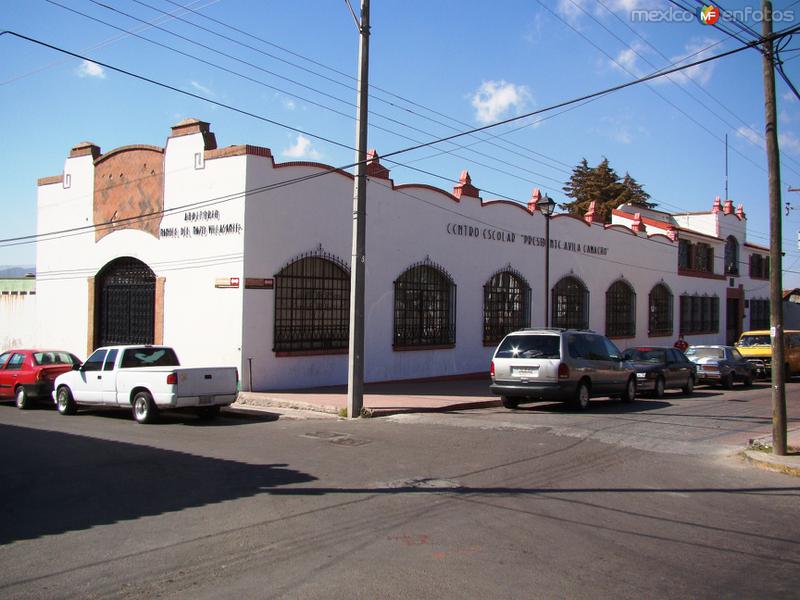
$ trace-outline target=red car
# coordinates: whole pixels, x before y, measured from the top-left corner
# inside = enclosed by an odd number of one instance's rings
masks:
[[[50,400],[54,381],[57,376],[72,369],[74,364],[81,365],[80,360],[73,354],[65,351],[55,350],[36,350],[14,349],[0,354],[0,401],[7,399],[14,399],[18,408],[23,409],[30,408],[34,399],[43,399]]]

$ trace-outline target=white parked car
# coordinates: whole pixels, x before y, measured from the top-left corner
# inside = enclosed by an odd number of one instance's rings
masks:
[[[62,415],[75,414],[78,405],[126,408],[132,409],[135,420],[140,423],[148,423],[157,419],[159,409],[195,409],[201,418],[214,418],[222,407],[235,402],[238,385],[238,371],[235,367],[181,368],[174,349],[164,346],[116,346],[99,348],[82,364],[56,378],[52,395],[58,410]]]

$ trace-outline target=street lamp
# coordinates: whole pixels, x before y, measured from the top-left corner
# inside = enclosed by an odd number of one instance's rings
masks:
[[[550,292],[549,287],[549,262],[550,240],[550,219],[556,207],[556,202],[546,194],[537,204],[538,210],[542,213],[545,218],[545,240],[546,244],[545,249],[545,299],[544,303],[545,309],[545,327],[549,327],[549,296]]]

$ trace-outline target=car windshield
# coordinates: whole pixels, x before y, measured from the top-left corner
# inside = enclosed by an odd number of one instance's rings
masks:
[[[496,358],[537,358],[556,359],[560,358],[560,337],[556,335],[509,335],[503,340],[496,353]]]
[[[68,352],[58,351],[48,351],[46,352],[36,352],[33,354],[35,365],[72,365],[74,361]]]
[[[690,347],[686,353],[686,357],[697,358],[706,358],[723,359],[725,356],[725,351],[721,348]]]
[[[759,335],[746,335],[741,338],[739,342],[739,346],[745,347],[767,345],[771,345],[771,340],[769,334],[763,334]]]
[[[157,348],[144,347],[140,348],[126,349],[122,358],[121,368],[129,368],[155,366],[179,366],[178,360],[172,348]]]
[[[626,350],[623,355],[623,359],[631,361],[640,362],[663,363],[666,362],[665,351],[658,349],[642,349],[632,348]]]

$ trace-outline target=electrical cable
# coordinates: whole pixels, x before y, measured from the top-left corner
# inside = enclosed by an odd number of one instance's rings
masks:
[[[463,136],[475,131],[483,131],[532,116],[580,102],[584,100],[613,92],[678,71],[725,57],[751,47],[753,42],[739,48],[670,69],[665,70],[577,98],[546,107],[533,112],[506,119],[497,123],[488,125],[423,144],[395,151],[384,155],[384,159]],[[250,113],[198,95],[104,63],[93,61],[104,67],[170,90],[245,114]],[[92,60],[78,54],[12,31],[1,31],[0,36],[7,34],[84,60]],[[282,185],[287,185],[353,167],[357,163],[331,169],[297,179]],[[49,232],[51,233],[0,240],[0,244],[25,240],[45,238],[62,232]],[[800,27],[795,27],[773,34],[772,39],[778,39],[796,32]],[[253,114],[255,118],[297,131],[297,129]],[[205,205],[205,201],[182,206],[183,210],[191,206]],[[308,132],[301,132],[320,140],[321,136]],[[142,219],[142,215],[131,219]]]

